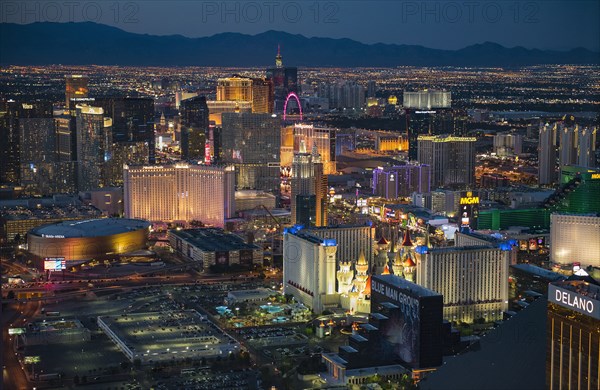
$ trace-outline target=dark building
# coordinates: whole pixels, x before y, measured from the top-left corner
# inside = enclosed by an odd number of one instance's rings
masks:
[[[475,183],[475,144],[476,138],[472,137],[459,137],[447,135],[420,135],[418,138],[417,160],[422,164],[428,164],[431,168],[431,179],[432,189],[441,187],[456,188],[471,188]]]
[[[107,98],[99,98],[90,104],[103,108],[105,116],[112,118],[112,136],[113,142],[118,143],[144,142],[148,144],[148,163],[155,163],[155,144],[154,121],[154,100],[150,98],[118,97],[109,97]]]
[[[317,202],[316,195],[296,195],[296,223],[304,226],[309,227],[315,226],[316,222],[317,206]]]
[[[600,389],[600,287],[595,280],[588,276],[582,278],[575,276],[566,281],[550,283],[548,289],[547,336],[546,376],[546,387],[551,390],[571,388]]]
[[[236,165],[236,188],[241,189],[256,189],[275,192],[280,190],[280,162],[281,140],[281,122],[279,118],[269,114],[239,113],[222,113],[222,149],[223,163]]]
[[[209,133],[209,110],[204,96],[198,96],[193,98],[187,99],[181,102],[180,108],[181,124],[181,145],[182,159],[187,160],[204,160],[206,137]]]
[[[415,284],[395,275],[373,275],[371,287],[371,316],[377,319],[375,325],[383,335],[383,345],[380,351],[380,355],[398,359],[405,365],[415,370],[437,367],[442,364],[443,344],[442,326],[443,322],[443,295]]]
[[[0,143],[0,165],[3,169],[0,169],[0,183],[18,185],[20,176],[19,171],[19,118],[20,114],[19,103],[10,100],[2,102],[0,109],[0,139],[3,139]]]
[[[73,192],[75,188],[74,177],[74,164],[70,158],[62,161],[59,152],[59,140],[60,134],[57,128],[57,123],[53,115],[52,102],[35,101],[30,103],[24,103],[20,104],[21,112],[19,123],[19,132],[20,154],[19,158],[20,168],[20,183],[23,188],[24,193],[32,195],[47,195],[59,192]],[[68,137],[65,141],[70,147],[70,128],[68,128]]]
[[[441,110],[441,108],[429,110],[415,109],[411,108],[406,110],[407,128],[407,134],[409,142],[409,160],[417,160],[418,140],[418,135],[435,135],[450,134],[456,136],[463,136],[467,134],[467,126],[468,116],[464,111],[460,110],[446,108]]]
[[[268,68],[266,71],[266,78],[271,81],[273,85],[274,101],[274,108],[275,112],[282,112],[284,108],[284,103],[289,93],[293,92],[298,94],[298,86],[297,67],[283,67],[282,57],[278,46],[278,52],[276,58],[276,66],[272,68]]]

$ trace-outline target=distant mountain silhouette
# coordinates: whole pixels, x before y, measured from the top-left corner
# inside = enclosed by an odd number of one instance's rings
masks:
[[[466,47],[459,50],[438,50],[415,45],[379,44],[365,44],[349,39],[313,38],[276,31],[268,31],[254,36],[236,33],[223,33],[201,38],[189,38],[179,35],[163,36],[129,33],[114,27],[89,22],[79,23],[57,23],[44,22],[24,25],[7,23],[0,23],[0,65],[41,65],[54,64],[77,65],[186,66],[265,66],[273,63],[277,45],[281,43],[284,64],[291,66],[338,67],[387,67],[407,65],[418,66],[499,66],[504,67],[543,64],[600,64],[600,53],[581,48],[565,51],[526,49],[522,47],[507,48],[495,43],[487,42]]]

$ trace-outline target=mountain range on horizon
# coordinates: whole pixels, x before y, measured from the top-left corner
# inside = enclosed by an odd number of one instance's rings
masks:
[[[504,67],[551,64],[600,64],[600,53],[581,48],[564,51],[529,49],[521,47],[507,48],[496,43],[487,42],[473,45],[457,50],[432,49],[416,45],[388,44],[365,44],[351,39],[309,38],[302,35],[270,30],[259,34],[223,33],[201,38],[190,38],[179,35],[160,36],[132,33],[110,26],[91,22],[71,23],[38,22],[29,24],[0,23],[0,65],[109,65],[132,66],[216,66],[243,67],[266,66],[272,64],[278,45],[281,45],[284,64],[290,66],[317,67],[372,67],[427,66]]]

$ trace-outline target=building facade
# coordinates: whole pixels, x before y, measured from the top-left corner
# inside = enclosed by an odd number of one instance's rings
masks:
[[[403,94],[403,106],[406,108],[411,108],[425,110],[430,110],[436,108],[450,108],[451,104],[451,92],[432,90],[424,90],[415,92],[405,91]]]
[[[339,296],[336,289],[336,260],[337,242],[332,239],[322,239],[310,233],[294,228],[289,228],[284,232],[283,245],[283,286],[285,294],[291,294],[298,300],[316,313],[320,313],[326,308],[338,307],[339,302]]]
[[[205,224],[223,227],[226,219],[232,217],[235,209],[235,193],[234,184],[235,172],[233,167],[207,166],[181,163],[171,165],[159,166],[124,166],[124,191],[125,215],[129,218],[138,218],[154,221],[200,221]]]
[[[424,287],[438,292],[444,296],[444,318],[450,321],[471,323],[477,319],[484,319],[488,322],[502,320],[504,311],[508,308],[508,275],[511,251],[487,246],[462,246],[464,247],[432,248],[417,252],[416,283]]]
[[[600,387],[600,285],[580,280],[566,280],[568,281],[549,283],[548,292],[547,331],[546,376],[546,385],[548,389],[555,390],[572,388],[585,389],[596,389]]]
[[[336,257],[337,261],[352,262],[359,258],[362,253],[371,269],[373,263],[375,235],[375,227],[368,225],[358,226],[342,225],[337,226],[331,226],[315,228],[308,228],[307,231],[314,235],[323,239],[332,239],[336,240],[338,247]]]
[[[553,213],[550,217],[550,258],[551,262],[563,265],[578,263],[583,267],[591,266],[600,267],[600,214],[571,214]]]
[[[315,143],[313,144],[312,153],[307,153],[304,141],[301,141],[300,151],[294,155],[292,166],[291,189],[291,195],[290,199],[291,209],[291,218],[292,224],[301,224],[307,227],[312,226],[327,226],[327,177],[323,171],[323,165]]]
[[[401,197],[409,197],[413,192],[424,193],[429,193],[431,189],[431,174],[429,165],[419,164],[406,164],[408,165],[380,168],[373,169],[373,193],[374,195],[390,199]]]
[[[244,269],[252,269],[254,266],[263,265],[263,251],[259,246],[247,243],[240,237],[232,233],[227,233],[221,229],[213,228],[203,228],[199,229],[175,230],[169,230],[168,236],[171,247],[181,256],[191,261],[195,261],[200,262],[204,271],[209,271],[212,269],[216,271],[226,270],[232,267],[240,267]]]
[[[429,165],[432,173],[432,187],[435,188],[444,186],[449,187],[472,187],[475,183],[475,144],[476,138],[470,137],[456,137],[455,136],[418,136],[418,158],[419,163]]]
[[[181,155],[183,160],[191,160],[204,161],[207,135],[209,130],[209,111],[205,96],[197,96],[183,101],[180,106],[181,120]]]
[[[556,182],[558,177],[556,166],[557,156],[557,124],[552,124],[546,123],[544,124],[540,124],[539,131],[538,158],[538,183],[541,185],[548,185]]]
[[[76,105],[77,156],[77,190],[82,191],[91,190],[103,187],[110,186],[109,177],[110,161],[112,157],[112,119],[104,117],[104,110],[100,107],[96,107],[85,105]]]
[[[280,119],[270,114],[238,113],[222,113],[222,139],[223,163],[232,164],[236,167],[236,184],[238,189],[255,189],[273,192],[279,191],[280,179],[280,158],[281,130]]]
[[[514,134],[505,132],[503,133],[499,133],[494,136],[493,145],[493,149],[496,154],[503,157],[510,156],[518,155],[522,153],[523,136],[519,134]]]

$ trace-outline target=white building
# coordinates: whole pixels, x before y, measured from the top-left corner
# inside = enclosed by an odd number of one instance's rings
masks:
[[[338,226],[332,226],[306,229],[312,234],[323,239],[332,239],[336,240],[338,249],[337,248],[336,258],[338,261],[355,262],[360,256],[362,251],[370,267],[373,265],[375,234],[375,227],[368,225],[361,225],[357,226],[347,225],[342,225]]]
[[[316,313],[321,313],[324,309],[337,307],[339,303],[339,295],[336,290],[336,258],[337,244],[334,239],[322,239],[305,231],[294,228],[289,228],[284,232],[283,245],[283,285],[285,294],[291,294],[298,300]]]
[[[140,166],[124,166],[124,209],[126,217],[144,219],[151,221],[200,221],[205,224],[223,227],[225,219],[231,218],[235,210],[235,171],[233,167],[195,165],[184,163],[178,163],[172,165]]]
[[[410,92],[403,92],[403,106],[406,108],[412,108],[425,110],[429,110],[435,108],[451,108],[451,92],[430,90],[422,90],[424,91]]]
[[[443,316],[450,321],[461,321],[471,323],[476,319],[483,318],[487,321],[501,320],[504,312],[508,307],[508,275],[511,251],[487,246],[464,246],[462,247],[433,248],[417,250],[417,260],[416,283],[424,287],[433,290],[443,295],[444,301]]]
[[[589,266],[600,267],[600,215],[596,214],[552,214],[550,220],[550,260],[561,265],[579,262],[582,268]]]
[[[523,136],[519,134],[514,134],[506,132],[495,134],[493,141],[493,149],[495,153],[499,156],[509,156],[518,155],[522,153]]]

